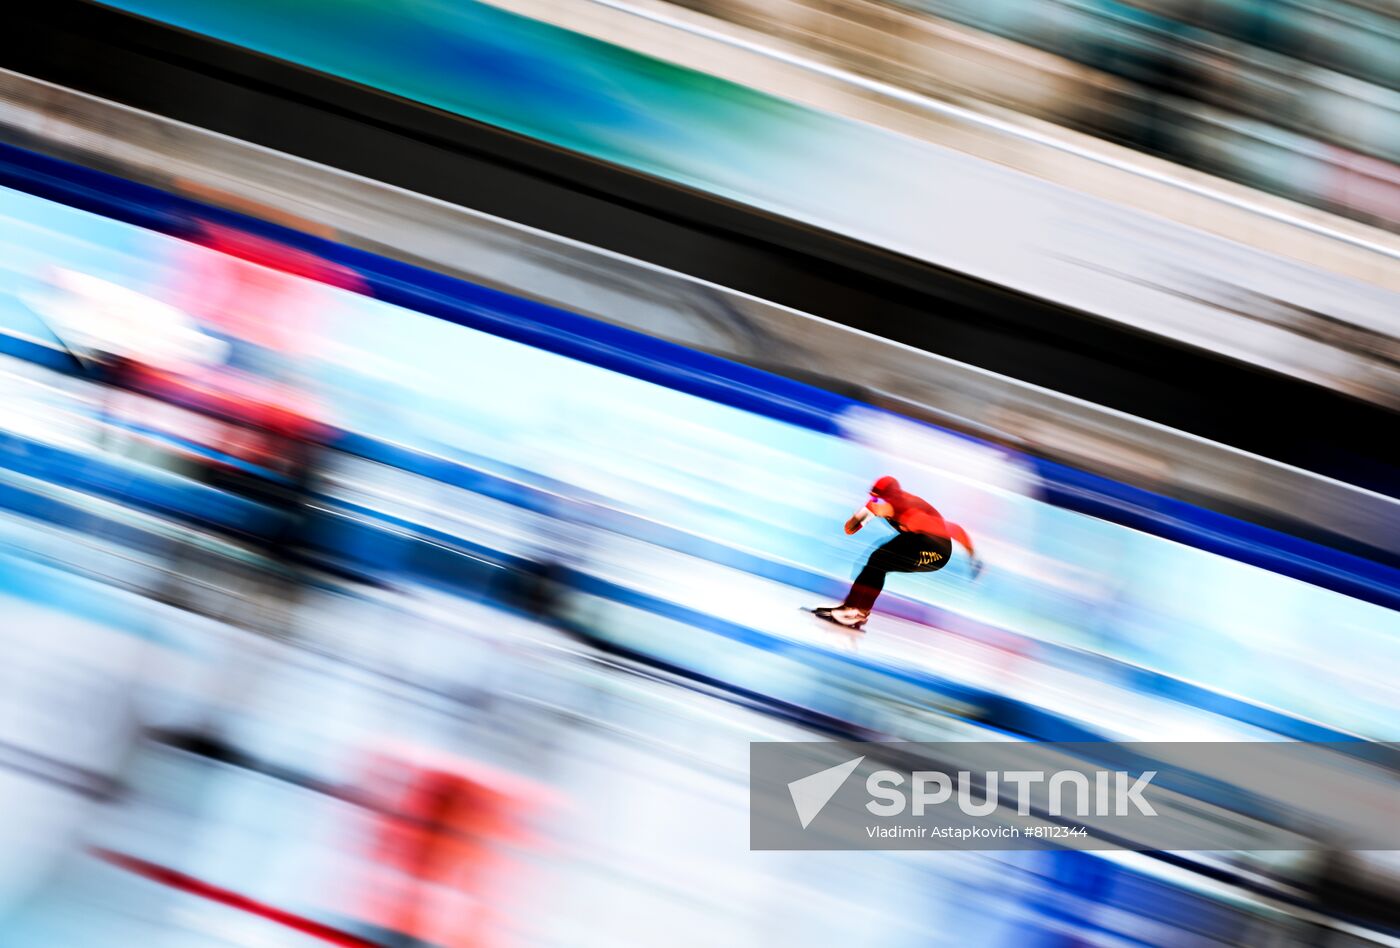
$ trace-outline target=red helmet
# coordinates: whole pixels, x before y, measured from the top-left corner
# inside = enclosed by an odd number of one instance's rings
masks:
[[[870,493],[874,496],[883,496],[900,490],[899,482],[892,476],[886,475],[878,479],[870,489]]]

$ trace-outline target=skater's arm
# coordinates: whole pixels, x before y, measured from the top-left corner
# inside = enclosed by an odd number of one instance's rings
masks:
[[[872,497],[867,504],[857,509],[845,525],[845,532],[849,535],[859,531],[868,519],[873,516],[885,518],[894,516],[894,510],[891,504]]]
[[[961,525],[954,523],[948,523],[948,530],[949,538],[964,547],[969,554],[972,577],[976,579],[980,574],[983,568],[983,563],[976,553],[970,537]]]
[[[972,558],[976,559],[976,553],[971,540],[964,528],[960,525],[955,523],[948,523],[947,526],[949,538],[963,546]]]

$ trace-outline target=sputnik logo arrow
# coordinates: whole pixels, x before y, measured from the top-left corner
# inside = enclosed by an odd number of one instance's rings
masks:
[[[807,828],[841,787],[859,764],[865,759],[861,756],[791,782],[787,784],[796,811],[803,829]]]

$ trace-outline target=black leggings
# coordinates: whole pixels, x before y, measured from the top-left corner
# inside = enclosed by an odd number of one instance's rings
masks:
[[[856,579],[843,605],[865,611],[870,610],[883,588],[887,574],[891,572],[931,572],[943,568],[948,562],[951,555],[951,542],[948,538],[936,537],[915,533],[901,533],[874,550]]]

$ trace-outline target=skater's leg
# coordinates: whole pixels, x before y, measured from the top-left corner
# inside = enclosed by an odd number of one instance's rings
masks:
[[[914,551],[918,544],[918,538],[911,534],[900,534],[879,547],[873,552],[856,578],[843,604],[843,608],[853,609],[867,615],[884,587],[888,572],[907,571],[913,568],[916,562]]]
[[[857,611],[862,617],[869,613],[883,589],[888,574],[892,572],[928,572],[937,570],[946,564],[949,551],[947,547],[948,541],[931,538],[916,534],[900,534],[875,550],[856,578],[843,604],[843,609]]]
[[[886,577],[890,569],[889,565],[883,562],[878,549],[869,559],[856,578],[842,605],[845,608],[856,609],[868,614],[883,589]]]

